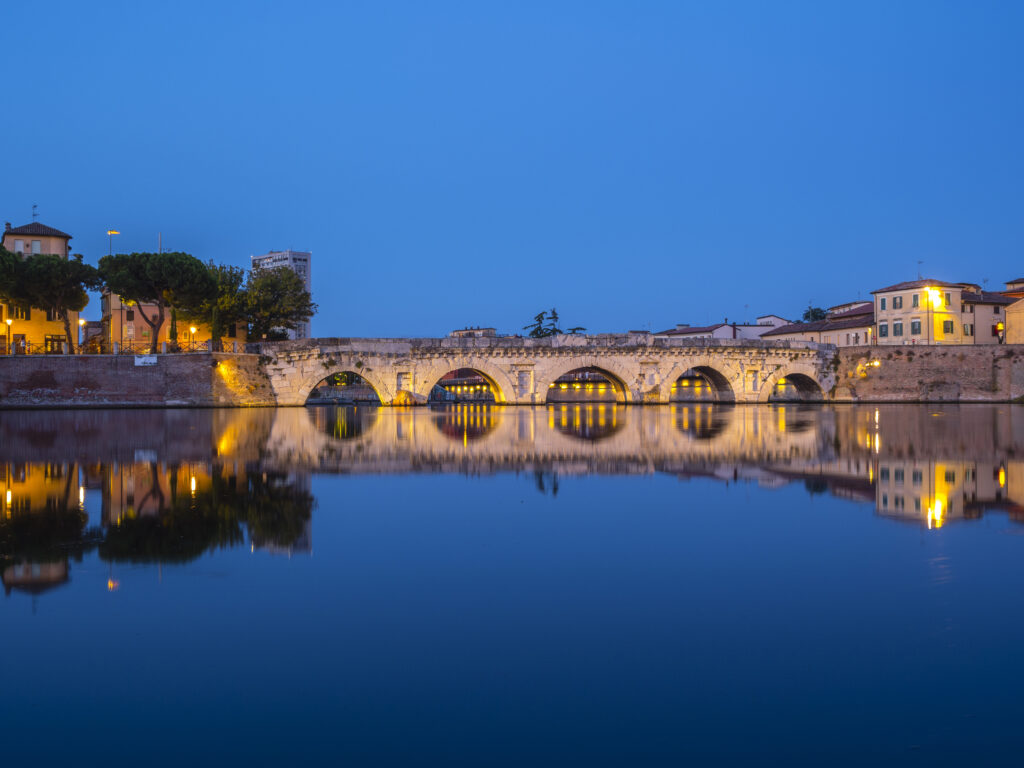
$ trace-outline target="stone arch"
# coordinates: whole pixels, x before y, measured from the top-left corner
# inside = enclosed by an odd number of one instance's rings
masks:
[[[637,400],[628,383],[631,379],[636,381],[640,378],[638,372],[632,375],[615,361],[607,358],[587,357],[579,357],[564,361],[553,358],[543,371],[537,373],[537,384],[538,402],[542,404],[547,401],[548,390],[557,379],[574,371],[582,369],[591,369],[606,377],[612,386],[618,404],[629,404]]]
[[[758,402],[763,403],[770,402],[776,386],[784,379],[795,386],[801,400],[810,401],[825,401],[825,390],[818,378],[818,373],[811,365],[799,364],[793,366],[777,368],[761,385],[758,394]]]
[[[305,404],[314,387],[326,377],[340,373],[353,373],[361,377],[375,392],[380,400],[381,405],[390,405],[394,395],[389,390],[383,378],[374,370],[369,370],[365,367],[348,366],[341,364],[325,368],[320,365],[320,370],[304,375],[301,383],[297,389],[297,393],[300,397],[299,404]]]
[[[426,368],[417,368],[414,373],[413,393],[425,403],[428,399],[431,391],[445,374],[460,369],[470,369],[482,376],[487,382],[493,394],[495,405],[507,404],[511,400],[515,400],[515,389],[512,381],[508,374],[489,360],[474,356],[446,358],[434,362]]]
[[[659,390],[659,402],[668,403],[672,401],[672,387],[679,378],[690,371],[694,371],[705,377],[714,386],[717,402],[734,402],[738,400],[737,388],[742,386],[742,370],[738,364],[721,360],[712,360],[708,358],[695,358],[675,363],[661,382]]]

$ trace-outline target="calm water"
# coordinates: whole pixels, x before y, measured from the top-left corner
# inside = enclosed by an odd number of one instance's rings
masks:
[[[0,522],[0,565],[6,597],[0,601],[0,729],[4,764],[225,764],[474,765],[1019,764],[1024,703],[1024,408],[1006,406],[797,408],[692,406],[641,408],[572,404],[550,408],[187,410],[0,413],[0,458],[6,495]]]

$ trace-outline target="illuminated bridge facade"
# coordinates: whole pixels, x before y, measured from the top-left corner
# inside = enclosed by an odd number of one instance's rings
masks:
[[[737,340],[654,339],[648,334],[619,335],[561,336],[545,339],[515,337],[372,339],[321,338],[253,345],[279,405],[304,405],[313,389],[325,378],[343,372],[358,374],[376,393],[382,405],[412,405],[426,403],[439,383],[454,371],[473,371],[481,376],[496,404],[536,405],[554,401],[563,381],[582,374],[602,376],[615,402],[622,404],[664,404],[695,396],[720,402],[757,403],[779,398],[821,401],[835,387],[834,347],[805,342]]]

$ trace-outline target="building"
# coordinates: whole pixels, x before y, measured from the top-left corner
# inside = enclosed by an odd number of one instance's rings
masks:
[[[147,351],[151,346],[154,330],[142,317],[143,315],[155,321],[158,308],[153,304],[130,304],[105,289],[101,296],[102,326],[102,338],[108,352],[116,344],[120,350]],[[194,325],[179,318],[176,324],[176,341],[180,348],[193,349],[208,342],[211,338],[211,330],[207,325],[200,323]],[[246,342],[246,324],[230,324],[225,327],[221,342],[223,351],[232,351]],[[171,343],[170,333],[172,313],[168,307],[165,311],[164,323],[156,331],[156,344]]]
[[[678,324],[675,328],[655,333],[654,338],[714,339],[756,339],[761,337],[771,330],[789,324],[790,321],[776,315],[766,315],[756,318],[756,324],[742,323],[731,323],[726,319],[721,323],[705,326],[691,326],[687,324]]]
[[[1024,344],[1024,298],[1017,300],[1005,309],[1005,325],[1006,329],[1005,342],[1008,344]]]
[[[980,286],[970,283],[952,283],[928,279],[922,279],[897,284],[873,291],[878,345],[932,344],[998,344],[1003,342],[1005,335],[1005,308],[1016,301],[1013,297],[1000,293],[983,291]]]
[[[768,340],[790,340],[829,344],[842,347],[868,345],[872,344],[874,333],[874,311],[872,302],[864,301],[854,301],[832,307],[826,311],[826,318],[818,321],[794,323],[772,329],[764,333],[762,337]]]
[[[303,281],[306,290],[312,293],[311,282],[311,253],[290,250],[272,251],[260,256],[251,256],[251,263],[253,268],[270,269],[285,267],[292,269]],[[311,338],[311,326],[307,320],[294,331],[287,331],[289,339]]]
[[[64,323],[51,308],[38,308],[4,304],[2,308],[5,335],[2,340],[2,352],[34,352],[61,353],[66,339]],[[21,256],[40,254],[55,254],[67,259],[70,254],[71,235],[38,222],[15,227],[6,222],[1,243],[5,249]],[[68,315],[73,329],[78,326],[78,313],[73,312]]]
[[[472,338],[497,337],[496,328],[467,327],[468,328],[454,330],[450,332],[449,337],[456,338]]]

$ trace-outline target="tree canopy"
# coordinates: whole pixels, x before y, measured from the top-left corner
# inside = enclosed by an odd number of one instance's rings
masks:
[[[826,319],[827,315],[826,310],[818,307],[809,306],[804,312],[802,316],[802,322],[813,322]]]
[[[249,339],[259,340],[264,338],[271,340],[285,338],[285,330],[295,330],[316,313],[317,308],[299,275],[287,267],[278,267],[271,269],[255,268],[251,270],[245,292],[245,315],[249,325]]]
[[[143,311],[138,312],[151,330],[150,352],[157,352],[158,333],[163,324],[168,306],[192,312],[217,295],[218,284],[206,265],[189,254],[181,252],[148,253],[141,252],[102,257],[99,262],[99,273],[109,289],[126,301],[137,304],[153,304],[157,309],[155,317],[151,318]]]
[[[524,330],[528,330],[530,338],[544,338],[564,333],[564,331],[558,326],[559,316],[556,309],[552,308],[550,312],[544,311],[534,316],[534,322],[524,326]],[[586,328],[578,325],[567,330],[569,334],[577,334],[586,331]]]
[[[70,319],[70,312],[81,312],[89,302],[87,290],[97,290],[102,284],[97,268],[83,262],[81,254],[76,254],[70,258],[49,254],[36,254],[26,258],[24,262],[25,280],[25,300],[32,306],[43,308],[52,308],[58,318],[62,321],[69,350],[73,352],[76,341]]]
[[[241,268],[228,265],[218,265],[211,261],[205,266],[217,288],[212,295],[205,297],[196,305],[182,307],[182,314],[185,320],[205,324],[210,328],[213,351],[218,351],[227,326],[246,322],[246,312],[245,271]]]

